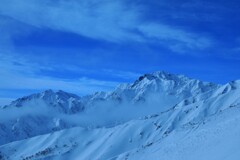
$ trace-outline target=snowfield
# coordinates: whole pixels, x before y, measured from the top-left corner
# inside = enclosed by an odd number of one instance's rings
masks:
[[[99,92],[92,95],[82,97],[62,91],[54,91],[50,90],[18,99],[0,110],[0,159],[18,160],[49,159],[64,160],[68,159],[79,160],[184,160],[240,160],[240,81],[233,81],[224,85],[218,85],[189,78],[182,75],[175,75],[164,72],[155,72],[151,74],[146,74],[142,76],[132,84],[125,84],[118,86],[113,92]]]

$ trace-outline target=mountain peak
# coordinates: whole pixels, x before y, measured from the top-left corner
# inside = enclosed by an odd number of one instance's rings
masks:
[[[75,98],[80,98],[80,97],[74,94],[66,92],[62,90],[59,90],[55,91],[51,89],[50,89],[43,91],[43,92],[31,95],[30,96],[30,97],[35,95],[35,97],[39,97],[45,99],[45,98],[54,97],[61,99],[67,99],[72,97]]]
[[[54,91],[50,89],[43,91],[44,92],[34,94],[20,98],[12,102],[9,106],[14,107],[21,107],[30,105],[33,103],[37,103],[40,107],[43,103],[63,113],[74,113],[84,109],[84,107],[81,101],[81,98],[78,96],[74,94],[65,92],[61,90],[55,91]]]
[[[40,93],[41,97],[46,96],[50,96],[56,93],[51,89],[47,89],[49,90],[46,90]],[[35,95],[37,95],[36,93]],[[31,95],[30,94],[30,96],[31,96]]]
[[[183,75],[173,74],[163,71],[157,71],[152,73],[143,75],[139,77],[140,78],[133,83],[120,85],[108,96],[114,97],[113,98],[121,101],[124,100],[129,100],[134,102],[138,102],[147,101],[149,97],[153,96],[157,99],[161,99],[162,102],[164,102],[164,99],[169,99],[170,97],[172,101],[167,104],[173,103],[176,104],[179,100],[207,92],[215,89],[220,87],[220,85],[208,82],[204,82],[196,79],[193,79]]]
[[[144,74],[144,75],[139,77],[138,81],[142,81],[143,79],[152,80],[156,79],[167,80],[187,80],[191,79],[183,75],[174,74],[164,71],[155,71],[157,72],[153,72],[149,74]]]

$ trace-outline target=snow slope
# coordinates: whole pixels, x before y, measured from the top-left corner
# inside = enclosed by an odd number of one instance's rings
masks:
[[[40,99],[43,100],[47,112],[49,112],[49,108],[54,111],[54,115],[47,115],[43,110],[41,114],[31,114],[31,123],[29,123],[29,114],[19,114],[9,119],[5,118],[5,122],[0,124],[6,126],[1,128],[1,134],[0,159],[52,159],[115,160],[130,159],[135,160],[144,159],[177,160],[190,160],[194,159],[198,160],[235,160],[239,159],[240,155],[239,149],[240,145],[240,81],[234,81],[222,86],[197,80],[191,79],[181,75],[174,75],[164,72],[156,72],[152,74],[147,74],[141,77],[132,84],[128,84],[122,85],[112,92],[106,93],[100,92],[89,96],[83,97],[67,94],[65,101],[69,102],[69,98],[78,102],[82,106],[75,112],[70,112],[72,107],[71,103],[61,103],[68,105],[59,106],[60,110],[45,102],[44,98],[36,96],[34,101],[29,97],[24,99],[21,106],[17,106],[16,100],[10,106],[5,106],[2,112],[12,109],[21,109],[34,110],[44,105],[35,102]],[[12,128],[6,131],[7,126],[14,126],[16,131],[21,131],[26,125],[32,129],[21,136],[17,135],[19,141],[15,141],[7,136],[13,132]],[[18,118],[19,122],[26,118],[16,129],[14,118]],[[52,93],[46,97],[55,97],[59,93],[51,91]],[[37,106],[28,106],[25,99],[33,104],[37,104]],[[37,117],[39,118],[39,124],[32,120]],[[51,98],[51,103],[55,104],[56,99]],[[53,130],[54,126],[62,126]],[[70,108],[70,111],[62,108]],[[32,127],[37,124],[38,127]],[[103,122],[98,122],[103,119]]]

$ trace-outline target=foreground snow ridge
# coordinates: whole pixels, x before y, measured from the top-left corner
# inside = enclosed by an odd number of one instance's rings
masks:
[[[35,160],[39,159],[48,160],[153,160],[239,160],[240,154],[240,81],[233,81],[224,85],[220,85],[189,78],[183,75],[176,75],[161,71],[149,74],[145,74],[133,83],[119,85],[116,89],[111,92],[98,92],[94,94],[81,97],[73,94],[62,91],[54,91],[50,90],[17,99],[10,104],[0,108],[0,160]]]

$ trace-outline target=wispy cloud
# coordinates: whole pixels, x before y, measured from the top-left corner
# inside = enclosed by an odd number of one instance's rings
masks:
[[[169,46],[172,50],[179,52],[185,52],[189,50],[187,49],[204,49],[209,47],[212,45],[212,41],[209,39],[205,37],[179,29],[178,28],[165,25],[157,24],[148,24],[146,25],[142,25],[139,27],[139,31],[143,33],[147,38],[152,39],[155,41],[162,43]]]
[[[37,27],[46,27],[60,30],[73,32],[78,34],[92,38],[108,40],[109,41],[117,41],[132,38],[136,39],[136,35],[127,32],[126,29],[128,29],[136,24],[137,18],[136,11],[130,10],[119,0],[115,1],[104,0],[98,1],[89,0],[87,1],[78,1],[74,0],[70,1],[66,1],[62,0],[58,1],[50,1],[46,2],[38,0],[37,1],[33,0],[17,1],[18,0],[11,1],[3,0],[2,4],[0,8],[0,13],[17,19],[25,23],[27,23]]]
[[[0,82],[0,90],[23,90],[21,89],[28,90],[38,90],[53,89],[58,90],[60,89],[78,94],[83,95],[89,94],[98,91],[105,91],[113,89],[119,82],[115,81],[99,80],[91,78],[86,77],[82,77],[71,79],[64,79],[46,76],[39,74],[39,70],[44,69],[48,69],[48,66],[39,66],[23,58],[23,57],[12,54],[3,55],[5,54],[0,54],[0,73],[1,77]]]
[[[108,69],[103,69],[103,73],[104,71],[105,73],[122,79],[128,79],[126,80],[133,79],[137,79],[141,74],[133,72],[125,71],[119,71]]]
[[[194,49],[203,49],[212,45],[211,40],[209,37],[190,32],[180,28],[171,26],[158,21],[147,22],[144,18],[144,13],[142,11],[145,6],[136,3],[131,5],[128,5],[127,1],[115,0],[116,1],[104,0],[96,1],[92,0],[82,1],[73,0],[69,1],[62,0],[54,1],[28,0],[21,1],[15,0],[10,1],[8,0],[2,0],[0,8],[0,14],[13,18],[26,24],[41,28],[50,28],[56,30],[71,32],[90,38],[118,43],[122,43],[128,41],[143,43],[149,43],[153,42],[152,39],[156,39],[156,42],[171,49],[173,51],[182,53],[183,50]]]
[[[2,75],[5,77],[1,79],[0,89],[19,89],[40,90],[45,90],[50,88],[53,89],[57,90],[62,89],[66,91],[71,92],[82,95],[90,94],[97,91],[104,91],[112,89],[119,83],[115,82],[107,81],[103,81],[92,79],[91,79],[84,77],[78,79],[72,80],[67,80],[48,77],[40,77],[42,76],[36,77],[30,77],[22,75]]]

